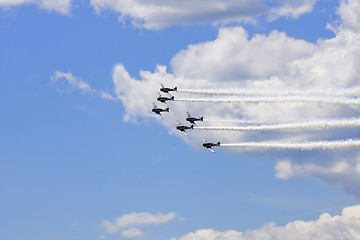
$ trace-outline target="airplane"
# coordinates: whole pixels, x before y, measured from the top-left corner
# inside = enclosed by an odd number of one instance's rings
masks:
[[[187,116],[186,121],[190,121],[189,122],[196,125],[195,121],[203,121],[203,117],[195,118],[196,117],[191,117],[190,113],[187,111],[187,114],[188,118]]]
[[[161,95],[159,92],[159,97],[156,99],[161,102],[166,103],[166,101],[174,101],[174,96],[169,97],[171,98],[162,96]]]
[[[220,142],[216,143],[210,143],[205,140],[205,138],[202,139],[204,140],[203,147],[204,147],[206,148],[213,153],[215,153],[215,151],[210,147],[216,147],[214,146],[219,147],[220,147]]]
[[[169,93],[169,91],[177,91],[177,87],[173,88],[167,88],[162,85],[164,84],[161,84],[160,92],[161,91],[165,93]]]
[[[189,128],[189,126],[181,125],[182,124],[178,121],[177,120],[178,124],[176,127],[179,131],[184,132],[188,137],[188,133],[187,135],[186,130],[191,129],[193,129],[193,125],[192,124]]]
[[[160,108],[156,107],[155,103],[153,103],[153,107],[154,106],[152,110],[152,112],[153,112],[161,116],[162,118],[161,112],[169,112],[169,108],[168,107],[165,109]]]

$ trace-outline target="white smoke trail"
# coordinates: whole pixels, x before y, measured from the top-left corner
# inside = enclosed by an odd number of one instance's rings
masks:
[[[264,123],[259,121],[247,119],[236,119],[232,120],[216,119],[205,119],[204,117],[203,122],[207,122],[222,123],[233,123],[250,124],[259,124]]]
[[[178,92],[182,93],[199,94],[205,95],[224,96],[240,96],[238,95],[245,96],[284,96],[299,95],[328,96],[337,97],[344,96],[351,97],[360,96],[360,86],[358,87],[349,88],[341,89],[327,89],[323,90],[319,89],[303,90],[290,90],[268,89],[253,89],[245,88],[233,90],[203,89],[178,89],[177,93]]]
[[[210,98],[197,99],[183,98],[175,98],[175,101],[186,102],[196,102],[219,103],[254,103],[258,102],[269,103],[281,103],[288,102],[297,103],[301,102],[312,103],[324,103],[333,104],[356,105],[360,105],[360,98],[335,97],[325,97],[303,96],[281,96],[279,97],[244,97],[224,99]]]
[[[348,139],[349,140],[333,141],[317,141],[311,142],[293,143],[289,143],[267,142],[248,142],[228,144],[220,144],[221,147],[231,147],[251,149],[280,149],[299,150],[299,149],[303,150],[324,149],[322,150],[335,149],[339,149],[356,148],[360,147],[360,140],[356,140]]]
[[[286,130],[309,129],[333,128],[350,127],[360,127],[360,118],[352,118],[354,119],[331,120],[323,120],[304,122],[280,123],[260,125],[241,126],[231,127],[194,127],[194,130],[207,130],[228,131],[246,131],[269,130]]]

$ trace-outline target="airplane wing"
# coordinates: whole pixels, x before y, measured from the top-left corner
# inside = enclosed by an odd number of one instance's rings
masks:
[[[215,153],[215,151],[213,149],[209,148],[207,149],[213,153]]]

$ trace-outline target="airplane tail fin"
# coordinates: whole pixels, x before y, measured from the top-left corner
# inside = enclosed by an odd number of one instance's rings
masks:
[[[191,129],[194,129],[194,125],[191,125]]]
[[[203,117],[200,117],[200,120],[203,121]]]
[[[190,117],[192,116],[190,114],[188,110],[187,112],[187,116]]]
[[[166,111],[169,112],[169,107],[168,108],[167,106]]]
[[[220,140],[217,144],[217,146],[220,146]]]
[[[163,89],[164,87],[164,85],[162,83],[160,84]]]
[[[174,96],[171,96],[171,100],[174,101]]]
[[[177,87],[175,87],[174,90],[177,91]]]
[[[153,103],[153,108],[156,108],[156,106],[154,102]]]

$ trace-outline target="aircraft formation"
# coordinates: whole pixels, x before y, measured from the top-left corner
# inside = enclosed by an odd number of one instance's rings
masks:
[[[197,90],[190,89],[186,90],[179,90],[179,92],[186,93],[219,96],[240,96],[237,98],[228,99],[210,98],[192,98],[175,99],[169,92],[178,92],[178,87],[170,88],[161,84],[159,95],[156,100],[166,105],[166,108],[157,107],[154,101],[152,111],[163,118],[162,114],[171,111],[167,105],[167,101],[196,102],[227,103],[243,103],[264,102],[268,103],[279,102],[306,102],[336,104],[355,105],[360,105],[360,98],[356,98],[360,93],[360,88],[333,90],[290,91],[274,91],[241,89],[237,91]],[[329,120],[328,119],[315,121],[284,123],[260,123],[252,122],[246,126],[230,127],[198,127],[196,123],[205,121],[203,116],[195,117],[191,115],[187,110],[187,116],[185,120],[190,123],[190,126],[181,124],[181,122],[177,121],[176,129],[188,136],[187,130],[233,131],[285,130],[306,129],[338,128],[353,127],[360,127],[360,118],[341,119]],[[349,139],[334,141],[320,141],[295,143],[273,142],[247,142],[228,144],[230,143],[220,144],[220,141],[215,143],[206,141],[203,137],[204,142],[202,146],[213,153],[216,153],[211,147],[235,147],[253,149],[289,149],[296,150],[329,149],[356,148],[360,147],[360,140]],[[168,96],[163,96],[160,92],[167,94]]]
[[[188,136],[188,134],[185,130],[193,130],[196,123],[200,121],[203,122],[203,117],[192,117],[189,111],[187,111],[187,117],[185,120],[192,124],[190,125],[191,126],[183,125],[178,121],[177,120],[178,123],[176,127],[176,129],[182,132]],[[175,92],[177,91],[177,87],[171,88],[165,87],[162,83],[161,86],[160,91],[169,95],[169,97],[165,96],[162,96],[159,92],[159,98],[158,96],[157,101],[161,102],[166,104],[167,101],[173,101],[176,99],[168,92]],[[211,148],[214,147],[218,147],[220,146],[220,142],[216,143],[207,142],[204,137],[203,140],[204,140],[203,147],[204,147],[213,153],[215,153],[215,151]],[[163,117],[161,113],[164,112],[169,112],[169,107],[163,108],[157,107],[155,103],[153,101],[153,107],[152,112]]]

